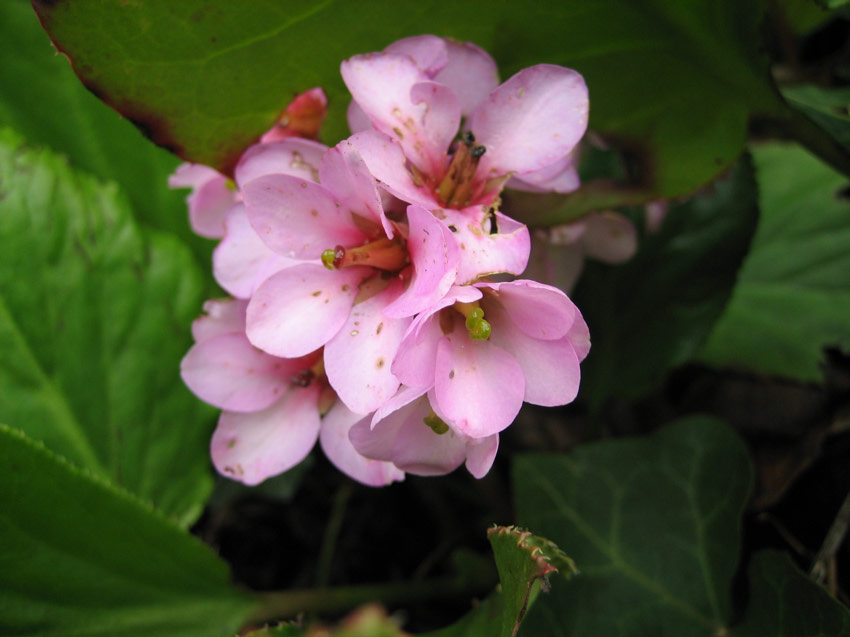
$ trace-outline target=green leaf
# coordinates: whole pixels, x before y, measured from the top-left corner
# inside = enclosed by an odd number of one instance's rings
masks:
[[[504,608],[504,599],[500,591],[496,591],[475,606],[476,607],[455,623],[436,631],[418,635],[417,637],[468,637],[499,636],[503,626]]]
[[[791,105],[799,109],[810,119],[833,137],[844,149],[850,149],[850,93],[848,88],[827,89],[813,85],[800,85],[783,88],[782,93]]]
[[[156,235],[144,240],[133,222],[126,202],[114,185],[105,185],[68,167],[65,160],[48,151],[28,150],[6,130],[0,133],[0,294],[0,420],[20,428],[56,452],[130,490],[186,524],[195,518],[212,487],[207,452],[211,412],[186,390],[178,375],[179,361],[190,345],[188,326],[201,304],[201,275],[187,249],[170,235]]]
[[[253,600],[230,585],[227,567],[209,549],[145,503],[107,481],[81,471],[16,430],[0,425],[0,471],[3,487],[0,491],[0,633],[7,635],[60,635],[118,637],[231,637],[254,606]]]
[[[712,185],[711,189],[684,203],[671,206],[659,232],[641,237],[638,254],[629,263],[612,266],[589,262],[574,297],[588,323],[593,343],[590,354],[582,366],[582,393],[597,408],[612,396],[634,398],[653,388],[673,366],[686,362],[702,344],[722,312],[734,286],[738,269],[747,251],[757,218],[756,189],[751,162],[744,159],[723,179]]]
[[[520,624],[528,608],[533,586],[547,580],[548,575],[559,572],[568,578],[578,571],[570,558],[551,541],[514,527],[495,527],[488,530],[488,536],[495,555],[500,577],[503,599],[501,637],[515,637]]]
[[[730,429],[710,417],[691,417],[658,431],[652,437],[585,444],[570,455],[524,454],[516,459],[513,483],[519,521],[568,549],[582,572],[568,582],[557,581],[548,595],[539,595],[519,634],[540,637],[551,635],[604,635],[608,637],[671,635],[708,637],[720,634],[729,617],[729,586],[737,564],[740,539],[740,519],[750,491],[752,473],[745,446]]]
[[[339,75],[339,61],[355,54],[379,50],[400,37],[429,33],[475,42],[493,54],[506,77],[525,66],[545,62],[574,67],[586,77],[591,94],[591,128],[627,150],[638,167],[636,178],[646,199],[683,194],[710,180],[731,164],[743,148],[749,117],[754,113],[783,118],[788,110],[775,93],[760,47],[761,2],[714,2],[710,0],[631,2],[624,0],[572,0],[556,3],[494,3],[480,0],[458,3],[423,0],[414,4],[382,0],[364,4],[334,0],[312,3],[257,0],[248,12],[240,3],[204,0],[82,3],[34,1],[34,5],[57,47],[69,55],[84,84],[147,132],[154,141],[189,159],[228,170],[248,144],[266,131],[294,94],[321,84],[330,96],[330,117],[324,139],[334,141],[346,135],[344,115],[348,99]]]
[[[178,159],[166,151],[153,145],[128,121],[100,101],[80,84],[63,56],[57,55],[29,3],[17,0],[0,3],[0,56],[5,61],[0,67],[0,85],[15,88],[0,92],[0,125],[9,126],[20,133],[31,143],[48,146],[67,156],[73,165],[102,179],[117,181],[129,196],[136,218],[154,228],[174,233],[192,247],[200,262],[206,265],[209,260],[211,242],[203,240],[193,234],[188,226],[184,192],[167,189],[167,178],[175,169]]]
[[[751,250],[741,270],[738,284],[726,310],[700,355],[701,360],[713,365],[734,367],[813,382],[820,382],[824,346],[838,346],[850,352],[850,224],[850,204],[840,192],[847,184],[846,179],[798,147],[774,144],[756,149],[754,153],[760,190],[761,217]]]
[[[776,551],[763,551],[753,556],[748,570],[751,592],[748,608],[742,623],[734,628],[731,633],[732,637],[762,637],[766,635],[773,637],[839,637],[850,634],[850,613],[846,607],[834,599],[822,588],[798,570],[787,555]]]

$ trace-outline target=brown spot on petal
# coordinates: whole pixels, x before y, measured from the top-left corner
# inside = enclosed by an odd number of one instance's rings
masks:
[[[227,443],[227,449],[231,449],[235,447],[237,440],[236,438],[231,438]]]
[[[384,324],[382,322],[378,324],[376,331],[376,335],[381,333]]]
[[[343,292],[347,292],[350,288],[351,287],[347,284],[344,284],[341,289]]]
[[[377,369],[381,369],[384,366],[385,362],[384,358],[382,357],[376,361],[376,367]]]
[[[455,371],[453,370],[451,370],[448,375],[448,377],[450,380],[454,378],[455,374]]]
[[[313,298],[314,297],[318,297],[321,293],[321,291],[319,290],[312,293]]]
[[[318,217],[319,215],[318,211],[314,209],[311,209],[310,212],[311,215],[315,217]]]

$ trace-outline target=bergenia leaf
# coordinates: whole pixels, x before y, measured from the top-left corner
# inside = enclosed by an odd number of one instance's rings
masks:
[[[45,145],[68,157],[72,165],[101,179],[118,182],[130,200],[136,220],[148,226],[174,233],[187,242],[204,265],[209,262],[210,244],[191,233],[186,216],[185,193],[164,187],[168,177],[175,169],[179,160],[168,152],[151,144],[129,121],[101,102],[79,82],[63,56],[58,55],[32,9],[26,2],[2,2],[0,6],[0,54],[5,62],[0,67],[0,85],[10,88],[0,93],[0,125],[11,127],[33,144]]]
[[[850,206],[845,191],[848,180],[800,148],[777,144],[754,149],[760,195],[761,215],[751,251],[744,262],[732,298],[700,355],[701,360],[716,366],[732,367],[813,382],[820,381],[824,347],[835,346],[850,352]]]
[[[191,254],[178,240],[163,234],[144,239],[132,219],[127,202],[114,185],[106,186],[68,167],[65,160],[46,150],[30,150],[7,131],[0,134],[0,304],[0,418],[82,467],[110,479],[187,524],[196,517],[211,487],[207,451],[211,411],[187,392],[178,375],[179,361],[190,345],[189,324],[200,308],[202,281]]]
[[[253,599],[230,584],[227,566],[207,547],[144,502],[108,481],[74,466],[15,429],[0,425],[0,558],[0,633],[8,636],[69,635],[85,637],[231,637],[255,606]]]
[[[703,196],[670,206],[660,230],[641,239],[638,253],[627,263],[618,265],[588,264],[574,296],[589,326],[593,345],[587,359],[582,365],[582,394],[597,408],[610,397],[635,398],[654,388],[671,368],[689,360],[704,342],[728,301],[755,228],[758,213],[755,181],[751,162],[744,158],[728,175],[711,186]]]
[[[324,139],[334,142],[348,134],[343,120],[348,99],[339,75],[339,62],[355,54],[380,50],[400,37],[429,33],[474,42],[494,55],[505,79],[525,66],[546,62],[574,68],[585,76],[591,95],[590,127],[628,151],[637,169],[633,180],[642,197],[675,196],[691,191],[729,166],[743,149],[748,121],[754,113],[782,119],[789,111],[774,91],[760,45],[761,3],[720,3],[703,0],[682,4],[658,1],[638,4],[609,0],[588,3],[575,0],[546,5],[484,2],[448,3],[424,0],[413,6],[386,0],[370,3],[367,17],[361,4],[333,0],[310,4],[264,0],[252,3],[250,12],[238,3],[206,0],[156,1],[134,4],[111,0],[99,4],[32,1],[57,47],[68,55],[81,82],[131,120],[154,141],[188,159],[228,170],[245,147],[267,130],[294,94],[321,85],[329,95],[330,115]]]

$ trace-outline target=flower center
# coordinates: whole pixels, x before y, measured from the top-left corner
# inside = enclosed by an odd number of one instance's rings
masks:
[[[491,324],[484,319],[484,311],[480,306],[480,302],[476,301],[471,303],[455,302],[451,308],[445,308],[448,310],[454,310],[464,316],[465,320],[465,325],[470,337],[474,340],[487,340],[491,334],[492,330]],[[451,312],[442,311],[439,318],[441,330],[446,334],[453,332],[455,322]]]
[[[487,149],[480,145],[476,146],[474,136],[469,130],[462,134],[460,142],[456,146],[445,175],[436,188],[435,193],[440,203],[452,208],[459,208],[464,206],[470,199],[473,194],[474,176],[480,159]]]
[[[358,247],[348,248],[338,245],[334,248],[323,251],[321,257],[322,263],[330,270],[354,266],[369,266],[374,268],[391,272],[397,272],[409,265],[410,261],[409,255],[400,238],[391,239],[384,237]]]

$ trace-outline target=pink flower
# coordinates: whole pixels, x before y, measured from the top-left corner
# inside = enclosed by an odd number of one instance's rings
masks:
[[[321,436],[323,450],[334,464],[356,480],[377,487],[403,478],[403,473],[389,463],[367,459],[356,452],[351,444],[327,444],[325,440],[332,439],[344,430],[345,443],[352,416],[342,405],[335,405],[324,418],[320,418],[320,404],[335,400],[321,371],[321,352],[313,352],[298,359],[285,359],[272,356],[253,347],[245,336],[245,301],[219,300],[205,303],[206,315],[196,320],[193,327],[196,342],[181,362],[181,374],[187,386],[203,400],[223,410],[211,443],[211,454],[216,470],[229,477],[253,486],[302,462]]]
[[[182,163],[169,179],[169,188],[191,188],[192,192],[187,197],[187,203],[191,228],[198,235],[208,238],[221,238],[225,235],[226,214],[239,200],[236,184],[229,178],[210,167],[199,164]],[[283,112],[279,120],[261,139],[262,144],[294,137],[315,139],[326,113],[327,100],[321,88],[314,88],[295,97]]]
[[[254,345],[275,356],[293,358],[325,346],[325,368],[331,384],[348,407],[361,414],[373,411],[396,392],[399,384],[390,368],[395,352],[413,315],[439,300],[455,281],[458,256],[449,231],[425,210],[411,205],[407,212],[408,224],[390,221],[384,213],[375,183],[352,144],[343,142],[325,154],[319,167],[319,185],[306,179],[280,174],[263,175],[244,184],[242,191],[250,223],[267,247],[281,256],[308,261],[277,272],[256,288],[247,309],[247,336]]]
[[[528,269],[526,275],[556,286],[568,293],[572,291],[584,267],[584,260],[588,258],[610,264],[624,263],[634,255],[637,249],[637,232],[631,221],[621,214],[611,211],[590,214],[576,221],[547,229],[537,230],[534,235]]]
[[[401,383],[410,387],[428,390],[431,404],[442,419],[470,438],[479,439],[495,434],[510,425],[524,401],[543,406],[562,405],[572,401],[577,394],[580,376],[579,363],[587,355],[590,345],[587,327],[577,308],[561,290],[531,281],[518,280],[506,283],[479,282],[471,286],[454,286],[438,306],[417,316],[405,335],[393,365],[393,371]]]
[[[355,448],[361,455],[381,461],[391,462],[401,470],[412,474],[428,476],[445,474],[454,470],[463,463],[474,477],[481,478],[489,471],[495,458],[499,441],[498,433],[479,439],[473,439],[459,431],[454,425],[438,416],[423,388],[402,387],[397,394],[372,415],[361,419],[351,427],[349,437]]]
[[[421,36],[396,42],[383,52],[356,56],[342,63],[342,75],[357,104],[375,129],[355,134],[351,139],[378,180],[392,195],[430,210],[442,207],[442,221],[455,232],[460,248],[474,251],[472,258],[463,258],[457,282],[464,283],[494,272],[521,273],[527,263],[529,244],[527,229],[494,209],[504,182],[513,175],[533,180],[543,171],[549,171],[538,179],[543,184],[566,171],[570,153],[586,129],[588,104],[586,86],[578,72],[549,64],[526,68],[498,87],[495,65],[488,55],[473,45],[456,43],[433,36]],[[350,118],[360,127],[363,119],[354,108]],[[461,131],[462,116],[467,118]],[[460,130],[460,142],[454,142]]]

